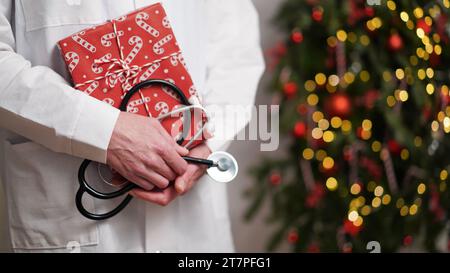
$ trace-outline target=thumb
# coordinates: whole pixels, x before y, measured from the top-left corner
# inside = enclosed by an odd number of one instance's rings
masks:
[[[190,184],[190,180],[194,173],[193,168],[192,169],[190,165],[187,170],[183,175],[176,178],[175,183],[175,189],[177,193],[181,195],[186,193],[189,189]]]

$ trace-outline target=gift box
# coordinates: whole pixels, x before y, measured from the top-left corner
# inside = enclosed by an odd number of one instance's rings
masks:
[[[149,79],[161,79],[169,81],[179,87],[192,104],[196,104],[200,102],[196,89],[189,74],[182,54],[164,9],[159,3],[135,11],[119,18],[111,20],[103,24],[86,29],[72,35],[58,42],[58,46],[66,63],[74,84],[75,89],[117,108],[120,106],[123,97],[134,85]],[[128,112],[157,118],[181,107],[178,95],[168,88],[159,86],[152,86],[141,90],[137,96],[131,100],[127,108]],[[164,128],[176,138],[181,135],[183,123],[183,114],[179,117],[170,117],[161,121]],[[194,136],[196,132],[202,128],[202,124],[205,120],[205,115],[191,115],[191,128],[189,136]],[[199,140],[193,143],[193,147],[203,141]]]

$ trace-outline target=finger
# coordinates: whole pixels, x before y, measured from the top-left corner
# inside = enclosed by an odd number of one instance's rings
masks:
[[[154,189],[155,185],[148,181],[138,176],[134,175],[133,175],[128,178],[128,180],[131,182],[137,185],[143,189],[147,190],[149,191]]]
[[[175,173],[179,175],[183,175],[186,170],[188,166],[187,162],[177,153],[175,149],[172,148],[168,148],[170,149],[166,149],[163,153],[162,156],[164,160],[171,169],[175,171]]]
[[[194,165],[190,164],[192,165],[189,165],[188,169],[185,174],[181,176],[176,179],[174,184],[176,190],[178,194],[183,195],[191,190],[192,188],[204,173],[204,168],[200,168],[199,166]]]
[[[150,160],[152,161],[145,162],[148,167],[170,181],[174,181],[177,176],[173,170],[168,166],[164,160],[158,157],[157,158]]]
[[[169,145],[172,145],[180,155],[184,156],[189,154],[189,150],[188,149],[184,147],[179,145],[167,131],[161,126],[162,128],[163,129],[159,131],[164,138],[168,141]]]
[[[174,187],[170,187],[162,191],[147,191],[140,189],[135,189],[130,192],[131,195],[142,200],[160,205],[161,206],[166,206],[175,199],[178,195],[175,190]]]
[[[175,148],[178,153],[182,156],[185,156],[189,154],[189,150],[186,148],[182,146],[178,145],[179,144],[175,142]]]
[[[143,169],[137,170],[134,175],[145,180],[149,182],[157,187],[161,189],[166,189],[164,188],[168,187],[170,181],[166,178],[158,173],[150,169],[146,168],[141,168]]]

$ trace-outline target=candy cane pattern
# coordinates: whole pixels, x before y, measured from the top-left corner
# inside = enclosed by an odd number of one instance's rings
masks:
[[[163,86],[162,89],[164,92],[170,96],[178,101],[180,100],[180,99],[179,95],[170,88],[166,86]],[[165,79],[165,80],[173,84],[175,84],[175,81],[173,79],[169,78]]]
[[[75,69],[78,64],[80,60],[79,55],[77,53],[73,52],[67,52],[65,55],[65,57],[66,61],[70,61],[69,65],[68,66],[69,71],[71,72]]]
[[[166,44],[173,39],[173,35],[169,34],[156,43],[155,44],[153,47],[153,51],[157,54],[159,55],[164,53],[165,51],[162,47]]]
[[[194,88],[196,87],[192,85],[189,89],[189,94],[192,96],[198,97],[198,93],[196,88]]]
[[[155,110],[159,112],[159,113],[158,117],[168,113],[169,111],[169,107],[167,103],[161,101],[156,104],[154,108],[155,108]]]
[[[133,49],[131,51],[125,60],[125,63],[130,64],[132,61],[137,55],[139,53],[143,46],[143,40],[138,36],[133,36],[128,40],[129,45],[134,45]]]
[[[79,44],[83,47],[89,51],[93,53],[95,53],[97,49],[96,48],[96,47],[84,39],[82,38],[78,35],[73,35],[72,38],[75,42]]]
[[[116,34],[113,32],[114,33],[109,33],[102,36],[101,39],[101,44],[105,47],[110,47],[112,44],[111,40],[116,38]],[[122,31],[118,31],[118,33],[117,33],[119,37],[124,35],[124,32]]]
[[[178,59],[179,58],[175,55],[174,55],[170,57],[170,61],[172,65],[173,66],[177,66],[179,64]]]
[[[138,112],[138,108],[137,107],[146,103],[150,102],[150,97],[144,97],[144,100],[141,98],[134,100],[129,103],[127,107],[127,112],[132,113],[136,113]]]
[[[128,17],[125,15],[123,16],[122,16],[116,19],[116,21],[122,22],[126,20],[125,19]]]
[[[99,67],[99,65],[98,64],[94,62],[91,67],[92,71],[96,74],[102,73],[103,72],[103,68]],[[112,55],[109,53],[98,59],[98,61],[105,62],[111,59]]]
[[[91,83],[85,91],[84,89],[84,93],[89,94],[87,95],[91,95],[99,86],[99,82],[97,81],[95,81]]]
[[[114,106],[115,103],[113,99],[109,98],[105,98],[104,100],[103,98],[103,102],[104,102],[112,106]]]
[[[167,17],[164,17],[162,22],[163,26],[163,27],[167,28],[171,28],[170,22],[169,21]]]
[[[154,37],[159,37],[160,34],[159,31],[154,28],[144,21],[150,18],[148,14],[144,12],[139,12],[141,13],[138,13],[135,20],[136,20],[136,24],[147,32]]]
[[[147,80],[160,66],[160,63],[156,63],[152,65],[146,70],[147,71],[143,73],[139,79],[140,82]]]

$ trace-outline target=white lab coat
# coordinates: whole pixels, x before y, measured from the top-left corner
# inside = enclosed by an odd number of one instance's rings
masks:
[[[109,140],[119,111],[71,88],[63,61],[56,47],[57,41],[90,25],[101,23],[157,1],[135,0],[0,0],[0,171],[5,190],[8,216],[7,223],[13,251],[68,251],[67,246],[80,246],[81,252],[220,252],[233,250],[225,186],[211,181],[205,175],[191,192],[164,208],[135,199],[121,214],[107,221],[95,222],[83,218],[75,208],[74,198],[78,185],[76,175],[80,162],[85,158],[104,163]],[[264,67],[259,42],[257,15],[250,0],[168,0],[163,2],[195,83],[202,96],[205,105],[252,104],[259,79]],[[86,197],[85,206],[100,212],[114,204]],[[212,150],[224,149],[227,141],[209,141]],[[98,179],[92,169],[87,177]],[[243,128],[248,119],[237,126]]]

